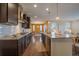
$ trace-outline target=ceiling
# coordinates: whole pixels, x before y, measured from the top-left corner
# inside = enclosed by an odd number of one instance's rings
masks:
[[[24,12],[25,13],[31,17],[32,21],[37,21],[35,20],[40,21],[48,20],[51,21],[55,20],[55,19],[57,15],[57,4],[55,3],[37,3],[37,8],[35,8],[33,7],[34,3],[20,3],[20,5],[22,5]],[[79,3],[59,3],[58,6],[58,16],[59,16],[61,20],[68,21],[70,21],[79,20]],[[49,12],[48,12],[44,9],[49,8]],[[33,16],[38,16],[36,18]],[[36,4],[36,3],[35,2],[35,4]]]

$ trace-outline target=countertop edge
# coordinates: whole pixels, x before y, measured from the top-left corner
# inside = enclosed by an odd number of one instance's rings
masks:
[[[23,37],[31,33],[30,31],[30,33],[26,33],[22,35],[20,35],[16,37],[4,37],[0,38],[0,40],[18,40]]]
[[[52,38],[50,33],[50,35],[46,33],[41,33],[51,38],[52,39],[65,39],[76,38],[76,37],[72,36],[74,37],[56,37],[54,38],[55,37]]]

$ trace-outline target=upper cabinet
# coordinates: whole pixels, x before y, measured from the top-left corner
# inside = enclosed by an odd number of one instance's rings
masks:
[[[27,28],[30,28],[30,17],[27,17]]]
[[[0,23],[3,23],[8,21],[7,17],[8,18],[7,16],[9,14],[7,12],[8,8],[8,4],[4,3],[0,3]]]
[[[23,9],[21,5],[19,5],[18,8],[18,22],[24,23],[23,22]]]
[[[16,3],[0,3],[0,23],[6,24],[10,24],[17,25],[18,23],[18,4]]]
[[[19,23],[18,22],[18,4],[10,3],[8,3],[8,22],[15,24]]]
[[[25,14],[23,14],[24,23],[22,23],[22,27],[25,28],[30,28],[30,17],[29,17]]]

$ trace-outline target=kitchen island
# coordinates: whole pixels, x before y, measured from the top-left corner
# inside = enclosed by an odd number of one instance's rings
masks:
[[[48,51],[48,55],[51,56],[51,39],[50,34],[45,33],[41,33],[42,40],[43,44],[47,50]]]
[[[31,40],[32,33],[21,33],[21,34],[10,36],[6,36],[0,37],[0,55],[3,56],[21,56],[25,50],[28,46]]]
[[[71,37],[67,38],[66,37],[63,37],[59,38],[52,38],[51,41],[51,55],[54,56],[72,56],[72,49],[73,39],[75,38]]]
[[[47,45],[50,47],[49,49],[51,53],[50,55],[53,56],[72,56],[72,49],[73,41],[75,38],[75,36],[69,37],[62,37],[64,36],[60,37],[52,37],[51,34],[43,33],[42,37],[43,35],[43,38],[49,37],[50,39],[50,43],[52,43]],[[45,41],[44,42],[45,44]]]

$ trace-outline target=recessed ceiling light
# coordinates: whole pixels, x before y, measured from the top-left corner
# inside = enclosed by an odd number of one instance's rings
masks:
[[[38,5],[34,4],[34,8],[38,7],[36,6]]]
[[[49,11],[49,8],[44,9],[47,11]]]

